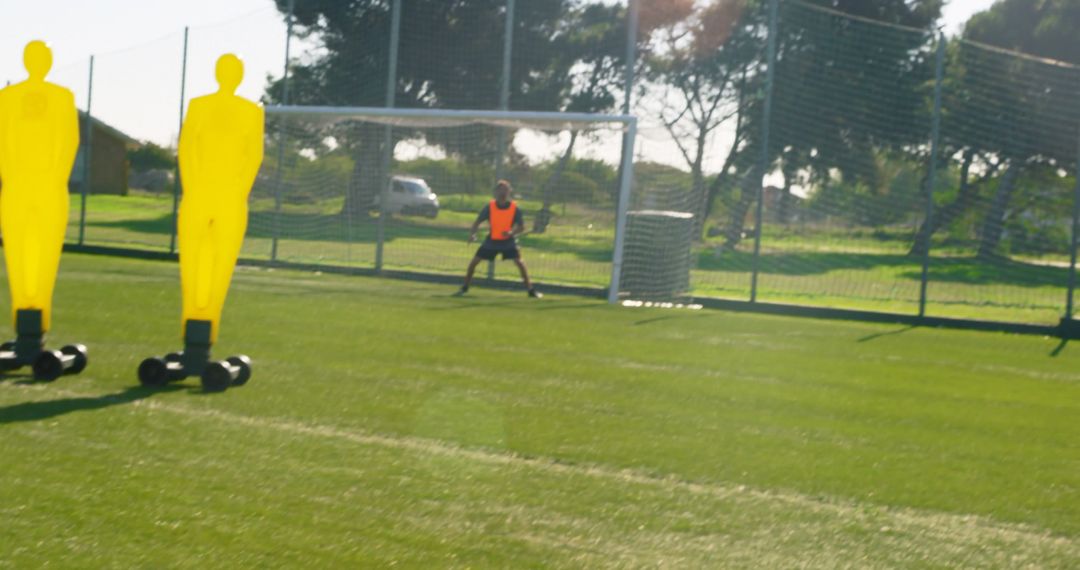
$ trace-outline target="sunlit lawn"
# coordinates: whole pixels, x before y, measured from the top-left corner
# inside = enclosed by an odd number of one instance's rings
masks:
[[[522,294],[477,288],[467,297],[451,297],[447,288],[398,280],[241,268],[233,283],[215,355],[247,353],[254,359],[255,378],[245,387],[205,396],[193,380],[159,392],[138,387],[134,372],[141,358],[179,348],[177,266],[171,263],[66,254],[56,295],[53,343],[86,342],[92,362],[82,375],[39,385],[18,374],[0,379],[0,566],[25,567],[528,567],[1078,567],[1080,557],[1080,351],[1055,339],[685,310],[629,309],[569,295],[530,300]]]

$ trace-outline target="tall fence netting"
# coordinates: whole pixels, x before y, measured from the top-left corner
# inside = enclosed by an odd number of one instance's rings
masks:
[[[924,216],[924,183],[930,143],[929,85],[933,85],[935,42],[931,33],[843,17],[812,5],[793,2],[784,3],[778,19],[777,49],[770,128],[769,170],[764,183],[761,231],[758,296],[761,301],[910,313],[918,309],[920,260],[906,251]]]
[[[907,28],[839,13],[814,2],[779,0],[775,28],[769,25],[769,2],[739,4],[719,29],[714,72],[730,74],[717,108],[726,119],[699,142],[685,124],[670,126],[674,75],[649,72],[658,31],[642,42],[632,112],[639,117],[619,295],[631,298],[717,298],[837,308],[1030,323],[1055,323],[1066,311],[1073,248],[1072,216],[1080,150],[1080,66],[1032,57],[921,29]],[[559,111],[570,107],[571,97],[536,89],[546,68],[581,77],[573,89],[589,88],[588,77],[610,80],[622,71],[592,62],[545,68],[561,33],[548,4],[516,1],[508,77],[503,77],[508,3],[401,3],[396,89],[389,93],[393,2],[372,3],[346,27],[298,21],[290,38],[293,73],[282,82],[287,28],[282,6],[271,6],[213,26],[184,30],[134,48],[94,56],[92,86],[89,58],[56,65],[49,79],[74,91],[79,109],[95,118],[82,124],[83,152],[73,171],[68,243],[175,252],[175,152],[182,106],[215,89],[213,64],[223,52],[241,53],[249,64],[240,95],[273,105]],[[472,253],[463,240],[498,177],[512,181],[531,232],[520,240],[537,281],[604,290],[612,278],[622,139],[621,125],[394,124],[365,117],[333,122],[268,113],[265,162],[253,192],[244,259],[444,274],[459,273]],[[136,166],[131,156],[150,142],[164,149],[164,163]],[[516,281],[516,267],[500,262],[493,276]],[[698,172],[688,165],[698,142],[707,149]],[[770,83],[766,47],[770,36],[777,42]],[[642,21],[655,23],[667,14],[642,11]],[[624,96],[618,86],[607,112]],[[625,19],[625,2],[610,14]]]
[[[1031,58],[965,41],[955,41],[947,54],[943,89],[942,151],[937,159],[951,185],[937,194],[929,280],[928,311],[937,314],[1013,321],[1054,322],[1064,314],[1072,239],[1070,232],[1080,139],[1080,67]]]
[[[69,181],[69,189],[73,191],[65,239],[65,243],[77,243],[79,236],[79,230],[81,215],[81,197],[79,192],[84,174],[84,166],[83,156],[86,146],[86,119],[85,115],[89,92],[89,59],[82,59],[57,65],[50,71],[48,79],[52,82],[68,89],[73,93],[79,114],[80,146],[77,157]],[[19,77],[9,80],[13,83],[22,81],[25,77]]]
[[[172,194],[175,188],[174,171],[162,164],[156,180],[140,172],[134,172],[127,156],[129,150],[150,142],[164,148],[174,147],[179,133],[180,91],[183,74],[184,35],[182,31],[136,47],[95,56],[93,63],[93,87],[90,112],[93,117],[93,127],[90,139],[90,160],[85,224],[83,230],[85,243],[168,252],[173,236]]]

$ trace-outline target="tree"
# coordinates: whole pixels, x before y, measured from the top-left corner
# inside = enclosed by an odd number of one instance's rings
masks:
[[[395,90],[397,107],[498,108],[505,0],[412,0],[402,3],[403,36],[409,40],[400,42]],[[382,106],[386,104],[391,16],[390,0],[296,0],[294,13],[298,34],[319,45],[312,61],[294,62],[290,79],[290,102],[294,104],[356,106]],[[551,63],[565,50],[566,18],[571,0],[533,0],[517,4],[514,38],[515,55],[511,69],[512,108],[557,110],[572,78]],[[343,213],[351,215],[366,213],[386,174],[380,171],[384,149],[384,128],[371,123],[337,128],[319,135],[332,135],[337,146],[345,147],[356,160]],[[481,130],[464,145],[460,136],[439,138],[437,133],[427,133],[450,154],[491,154],[496,140],[493,130]],[[265,100],[279,103],[282,91],[279,79],[268,86]],[[390,145],[418,133],[396,128]],[[280,11],[287,11],[288,0],[275,0]],[[326,137],[313,136],[316,145]]]
[[[568,77],[559,98],[557,108],[548,110],[568,112],[600,113],[613,111],[617,104],[625,61],[626,16],[624,7],[594,3],[586,3],[571,9],[566,15],[563,51],[549,61],[550,74]],[[543,183],[540,192],[543,203],[534,220],[533,233],[544,233],[553,215],[551,207],[558,187],[581,134],[578,130],[572,130],[566,147],[554,171]]]
[[[734,248],[742,238],[744,222],[764,177],[780,159],[786,180],[800,173],[813,183],[825,183],[838,174],[846,187],[865,187],[876,193],[888,192],[889,185],[878,158],[885,149],[913,149],[924,142],[929,131],[924,110],[925,97],[921,88],[933,74],[932,55],[926,48],[928,34],[909,29],[927,29],[940,16],[941,0],[815,0],[809,4],[785,3],[777,38],[777,54],[773,93],[773,111],[765,169],[759,163],[762,142],[763,87],[761,83],[764,61],[757,60],[747,103],[745,129],[746,142],[735,162],[750,165],[741,170],[748,173],[739,186],[740,196],[731,209],[724,247]],[[910,28],[904,29],[867,22],[866,18]],[[790,181],[784,183],[790,194]]]
[[[705,220],[714,201],[714,194],[706,186],[704,163],[714,133],[723,125],[739,118],[742,101],[740,87],[745,85],[749,64],[758,54],[761,42],[751,32],[754,26],[742,21],[746,0],[714,0],[655,35],[656,39],[646,52],[647,74],[652,93],[650,99],[658,102],[660,120],[691,172],[692,194],[697,202],[695,209],[695,237],[701,238]],[[728,153],[729,164],[741,142],[741,133],[737,127],[735,139]]]
[[[986,43],[997,47],[1069,63],[1080,65],[1080,44],[1077,39],[1080,28],[1080,0],[999,0],[988,10],[974,14],[965,25],[963,39]]]
[[[940,230],[948,227],[961,217],[978,203],[983,189],[993,181],[1001,166],[1000,162],[995,162],[992,157],[974,146],[964,146],[957,151],[961,154],[957,192],[954,198],[940,207],[936,207],[932,216],[922,222],[916,232],[913,246],[909,251],[909,255],[925,255],[930,245],[931,237]],[[945,147],[944,160],[938,158],[939,168],[947,167],[951,162],[948,157],[958,152],[950,147]],[[976,179],[972,179],[972,166],[977,167],[983,174]]]
[[[176,165],[176,158],[175,151],[160,146],[152,142],[144,142],[136,147],[127,149],[127,160],[133,172],[143,172],[151,170],[168,169],[173,169]]]
[[[979,237],[978,258],[991,259],[1003,255],[1000,247],[1008,208],[1015,198],[1017,185],[1025,170],[1037,166],[1059,167],[1076,160],[1076,131],[1066,118],[1080,116],[1076,93],[1080,85],[1080,70],[989,49],[975,42],[1080,64],[1080,0],[1002,0],[986,11],[974,15],[966,25],[958,59],[962,82],[969,80],[968,92],[979,90],[978,96],[960,100],[958,115],[970,121],[957,129],[968,146],[985,149],[998,157],[1004,168],[984,216]]]
[[[1065,117],[1077,117],[1076,92],[1080,87],[1080,70],[996,49],[1011,49],[1080,64],[1080,45],[1074,40],[1080,32],[1080,0],[1049,0],[1037,2],[1005,0],[974,16],[966,23],[961,40],[950,42],[943,85],[942,148],[938,158],[940,169],[959,157],[959,187],[954,198],[942,206],[918,230],[911,254],[925,254],[932,235],[986,203],[979,235],[978,256],[985,259],[999,257],[1003,229],[1025,171],[1074,162],[1076,136]]]

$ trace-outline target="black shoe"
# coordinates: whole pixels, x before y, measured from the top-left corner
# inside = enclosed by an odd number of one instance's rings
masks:
[[[538,299],[543,298],[543,294],[535,290],[537,289],[533,288],[532,288],[528,290],[528,296],[532,298],[536,298]]]
[[[462,296],[468,293],[469,287],[467,286],[462,286],[458,291],[454,293],[454,296]]]

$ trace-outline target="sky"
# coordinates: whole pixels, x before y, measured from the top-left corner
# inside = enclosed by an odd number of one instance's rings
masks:
[[[74,90],[79,108],[86,109],[90,55],[95,55],[92,109],[95,116],[138,139],[172,145],[178,132],[181,104],[180,87],[185,26],[189,26],[186,99],[213,91],[213,64],[220,53],[239,53],[246,63],[246,77],[238,93],[256,100],[261,95],[268,73],[279,77],[283,69],[286,29],[282,18],[270,0],[0,0],[0,86],[25,78],[21,60],[22,48],[31,39],[44,39],[54,51],[54,68],[48,79]],[[994,0],[947,0],[943,20],[946,33],[956,34],[972,13],[987,9]],[[679,159],[663,143],[661,133],[644,130],[638,152],[661,162],[677,163]]]
[[[54,65],[48,79],[74,91],[79,109],[86,109],[90,55],[95,55],[92,113],[99,118],[133,137],[170,145],[178,133],[185,25],[189,26],[186,99],[216,90],[212,72],[217,56],[227,52],[237,53],[245,60],[246,74],[238,93],[256,100],[262,93],[268,72],[280,77],[283,70],[286,27],[272,0],[0,0],[0,85],[25,78],[21,60],[24,44],[33,39],[44,39],[53,49]]]
[[[995,2],[995,0],[947,0],[943,10],[942,21],[945,33],[949,35],[957,35],[962,29],[964,23],[974,14],[989,9]]]

